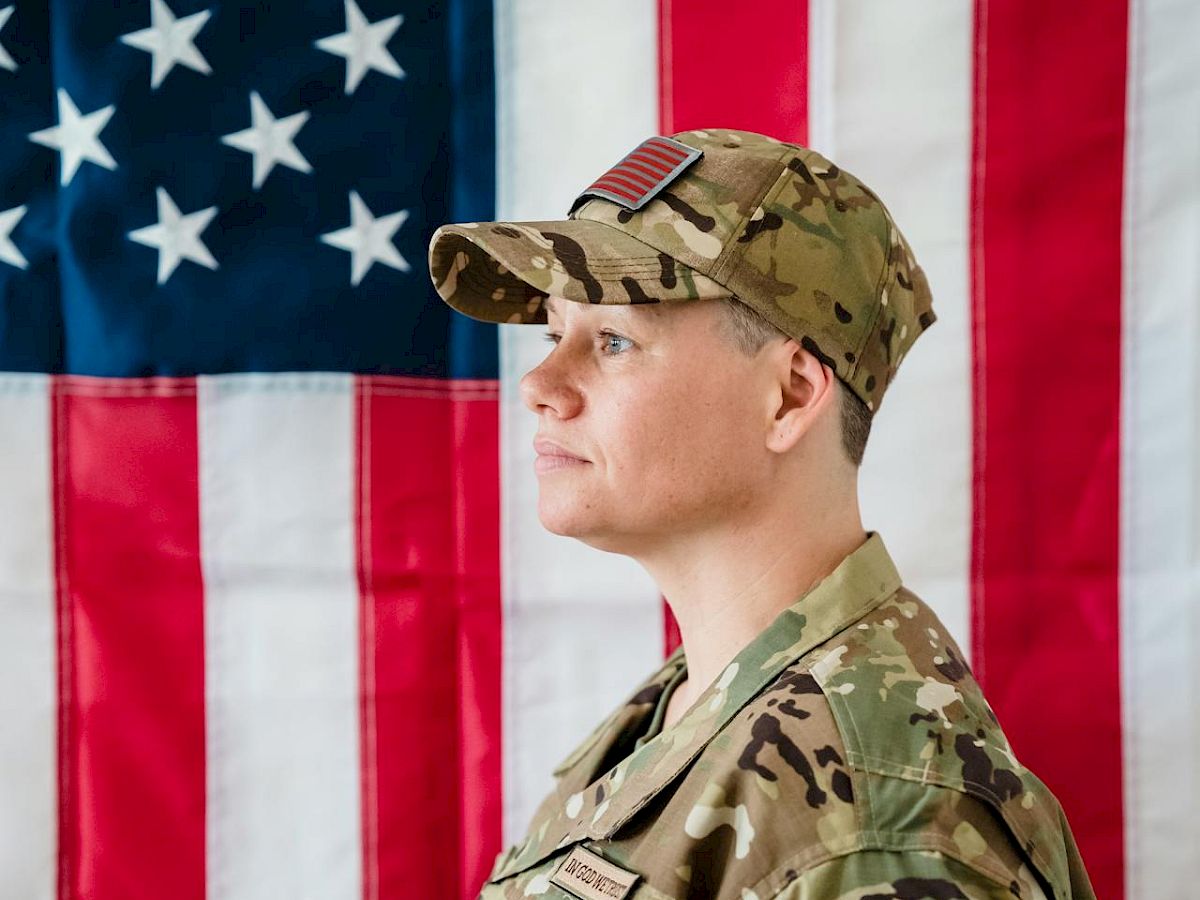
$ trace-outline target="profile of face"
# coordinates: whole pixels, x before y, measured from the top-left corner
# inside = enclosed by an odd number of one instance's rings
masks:
[[[544,360],[520,379],[521,400],[539,418],[535,444],[543,454],[553,451],[540,442],[551,442],[578,460],[538,456],[538,518],[550,532],[577,538],[599,549],[636,556],[664,539],[733,527],[777,488],[782,454],[812,422],[780,421],[792,353],[782,339],[769,343],[754,359],[741,354],[722,333],[724,313],[713,300],[640,305],[586,304],[550,297],[546,332],[553,345]],[[799,351],[819,372],[821,367],[808,353]]]

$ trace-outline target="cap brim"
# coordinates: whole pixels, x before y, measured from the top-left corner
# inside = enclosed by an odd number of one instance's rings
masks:
[[[429,271],[439,295],[453,308],[475,319],[501,323],[546,323],[545,298],[550,295],[577,302],[599,304],[628,304],[731,297],[731,292],[708,277],[618,229],[596,221],[571,219],[539,222],[484,222],[443,225],[434,233],[429,246]]]

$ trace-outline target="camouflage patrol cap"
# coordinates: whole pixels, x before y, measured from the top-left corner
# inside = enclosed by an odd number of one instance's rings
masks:
[[[429,269],[439,295],[455,309],[475,319],[501,323],[545,324],[547,295],[585,303],[630,304],[733,297],[745,303],[824,362],[874,412],[913,341],[936,320],[927,279],[884,204],[862,182],[813,150],[752,132],[706,128],[646,140],[578,196],[564,221],[450,223],[437,229],[429,245]]]

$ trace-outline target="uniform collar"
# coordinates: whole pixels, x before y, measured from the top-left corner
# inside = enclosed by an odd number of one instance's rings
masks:
[[[564,846],[584,839],[609,839],[696,758],[704,748],[744,706],[795,661],[868,613],[901,587],[901,578],[878,532],[867,532],[868,538],[819,583],[807,591],[746,646],[675,724],[658,734],[561,805],[533,827],[523,843],[513,847],[498,860],[492,878],[502,878],[531,867]],[[600,760],[628,714],[625,704],[595,730],[590,738],[555,771],[559,773]],[[639,690],[665,684],[684,662],[679,648]]]

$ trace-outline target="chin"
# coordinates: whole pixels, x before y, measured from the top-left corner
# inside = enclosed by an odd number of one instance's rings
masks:
[[[566,508],[556,505],[548,507],[545,503],[539,503],[538,512],[539,521],[546,530],[552,533],[568,537],[583,539],[596,523],[588,521],[590,517],[586,513],[574,508],[572,504],[566,504]]]
[[[631,549],[629,540],[619,533],[614,533],[610,523],[599,522],[585,509],[580,509],[576,503],[550,506],[540,502],[538,509],[539,520],[543,527],[551,533],[576,539],[596,549],[608,552],[625,553]]]

